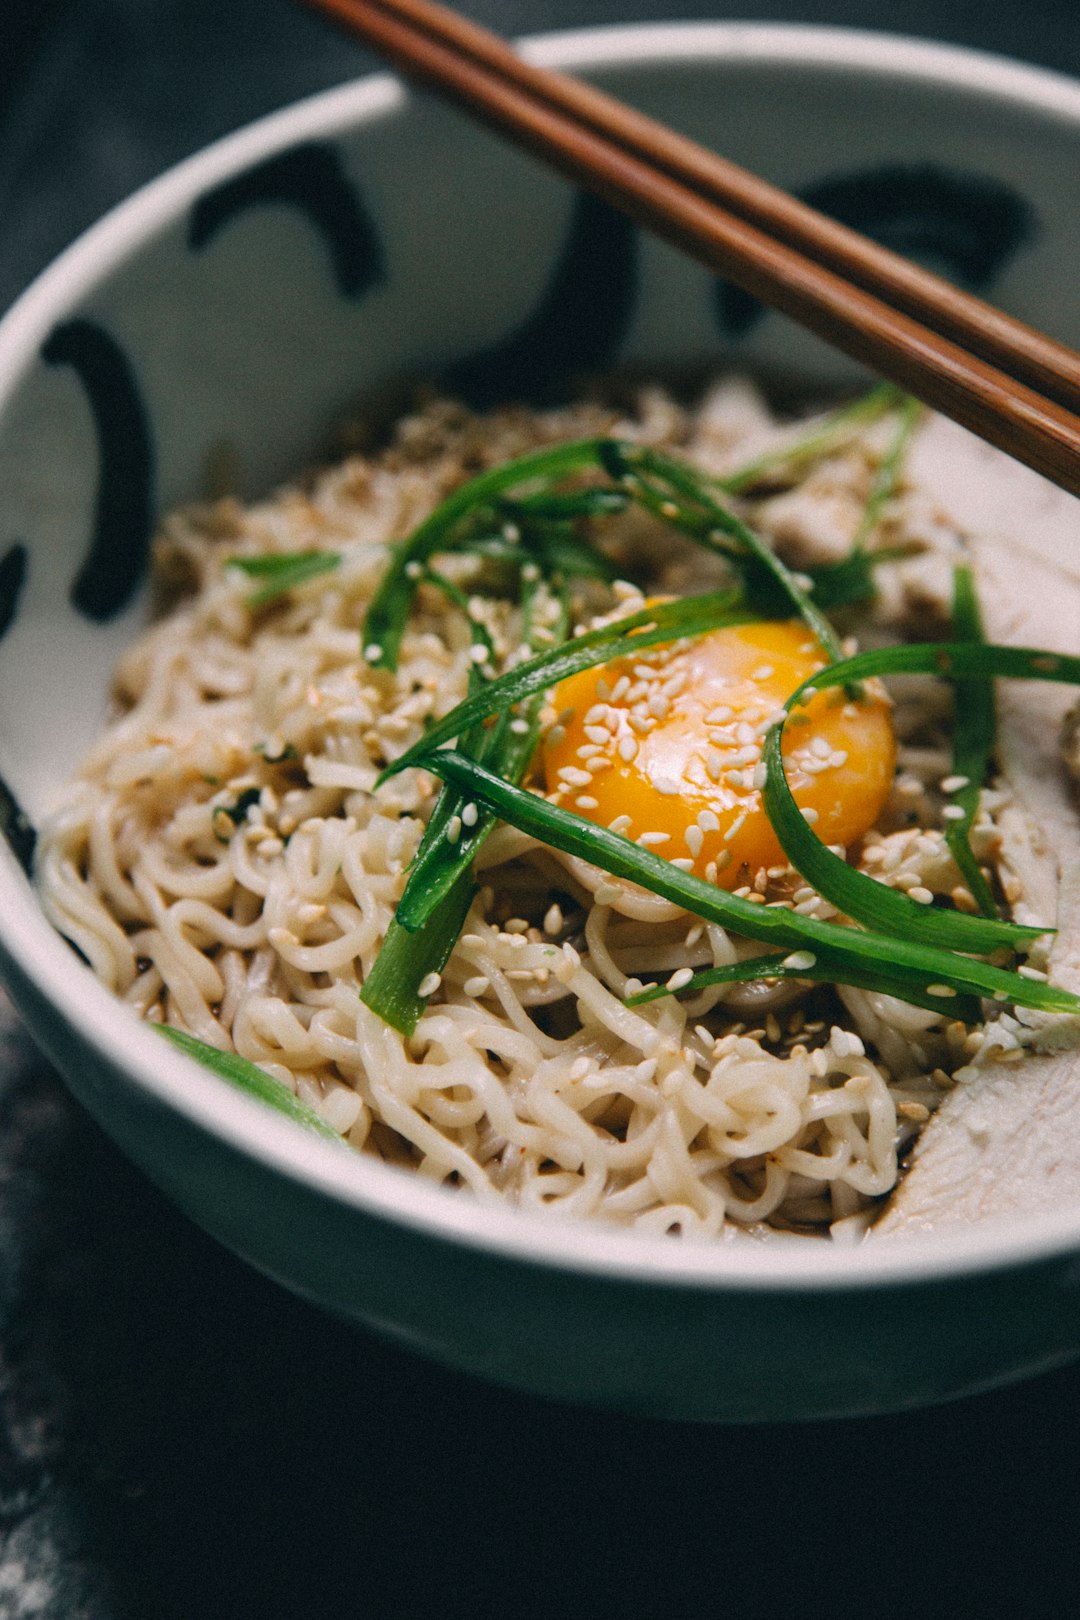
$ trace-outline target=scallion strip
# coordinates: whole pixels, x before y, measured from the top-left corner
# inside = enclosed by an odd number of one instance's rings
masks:
[[[755,617],[737,590],[726,590],[656,604],[552,648],[504,673],[464,700],[426,732],[424,737],[384,769],[380,781],[418,762],[433,749],[460,736],[476,724],[560,683],[569,676],[627,655],[636,655],[652,647],[728,625],[748,622]]]
[[[766,811],[789,859],[815,890],[846,915],[870,927],[962,950],[990,953],[999,944],[1015,945],[1054,930],[1050,927],[1025,927],[996,918],[972,915],[918,904],[906,895],[854,870],[821,841],[803,817],[787,782],[782,761],[782,724],[769,731],[763,752],[767,776],[763,792]],[[1080,684],[1080,658],[1033,649],[959,642],[905,645],[866,651],[817,672],[799,687],[785,705],[790,715],[808,688],[817,690],[894,673],[921,673],[951,679],[980,679],[1003,676]]]
[[[950,803],[963,810],[963,816],[946,819],[945,840],[976,904],[986,916],[998,914],[990,888],[969,842],[996,739],[996,718],[993,685],[987,680],[953,681],[954,696],[952,774],[963,783],[950,794]],[[953,628],[958,639],[981,644],[985,641],[972,570],[966,564],[954,569]]]
[[[922,990],[908,979],[899,979],[891,987],[885,969],[865,970],[845,955],[818,947],[814,952],[778,953],[748,957],[734,963],[697,971],[674,988],[668,983],[659,983],[626,998],[626,1005],[636,1007],[675,993],[691,995],[716,985],[763,980],[790,980],[844,985],[877,993],[889,994],[906,1002],[968,1024],[978,1023],[982,1017],[980,1001],[974,997],[960,995],[946,986],[936,986],[938,996]]]
[[[872,483],[871,490],[852,544],[852,552],[862,552],[867,541],[877,528],[886,504],[895,494],[909,442],[923,410],[921,402],[910,396],[904,396],[899,405],[897,432],[877,468]]]
[[[787,445],[780,445],[733,472],[715,481],[716,487],[729,494],[742,494],[778,472],[793,471],[843,445],[858,431],[897,405],[902,396],[891,382],[877,385],[866,394],[830,414],[804,435]]]
[[[340,1134],[316,1112],[298,1099],[287,1086],[260,1067],[234,1052],[223,1051],[182,1030],[169,1025],[153,1024],[153,1028],[183,1051],[230,1084],[322,1137],[341,1146],[345,1145]]]
[[[611,475],[636,499],[701,545],[718,552],[737,565],[751,563],[768,582],[772,592],[787,600],[814,633],[831,661],[842,657],[841,645],[831,624],[820,611],[798,578],[750,526],[718,501],[708,487],[708,481],[689,466],[650,447],[617,441],[603,441],[600,446],[601,460]],[[688,510],[683,503],[688,500],[693,503]],[[748,589],[754,580],[747,578]]]
[[[1047,1011],[1080,1014],[1080,997],[1043,981],[1032,980],[953,951],[913,940],[823,921],[780,907],[767,907],[719,889],[606,828],[597,825],[501,778],[455,750],[441,749],[424,758],[424,766],[461,789],[510,824],[554,848],[583,859],[616,876],[629,880],[705,919],[760,942],[792,949],[829,949],[869,973],[880,969],[883,988],[894,995],[905,982],[919,995],[926,995],[927,986],[941,984],[961,993],[986,996]]]
[[[437,551],[452,549],[459,538],[459,526],[505,492],[537,480],[552,481],[597,465],[600,440],[586,439],[533,452],[482,473],[458,488],[396,549],[368,610],[363,631],[364,655],[371,666],[396,670],[401,639],[422,567]],[[409,566],[419,563],[421,570]]]
[[[248,608],[256,609],[269,604],[303,583],[337,569],[342,561],[339,553],[325,550],[308,550],[298,552],[250,557],[230,557],[225,566],[238,568],[251,577],[263,580],[263,584],[246,598]]]

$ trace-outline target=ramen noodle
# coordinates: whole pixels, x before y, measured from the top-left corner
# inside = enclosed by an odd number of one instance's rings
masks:
[[[761,464],[734,505],[796,573],[842,561],[854,539],[882,556],[871,601],[837,611],[840,632],[866,646],[944,636],[962,535],[898,469],[883,483],[897,418],[886,409],[824,432],[813,455],[815,424],[777,421],[747,382],[723,380],[691,411],[659,389],[643,389],[632,412],[590,402],[540,414],[510,407],[482,417],[435,398],[398,422],[391,441],[247,508],[230,498],[171,514],[157,542],[158,582],[175,602],[130,649],[115,674],[115,715],[42,827],[37,876],[47,915],[140,1018],[167,1023],[262,1066],[356,1149],[482,1199],[697,1238],[805,1231],[857,1238],[896,1181],[903,1156],[961,1068],[976,1061],[987,1030],[873,990],[760,978],[627,1005],[640,984],[672,984],[747,954],[747,941],[656,894],[499,824],[477,857],[477,892],[449,960],[420,987],[425,1010],[412,1035],[396,1030],[361,1000],[441,787],[428,768],[379,775],[470,691],[481,661],[511,662],[524,633],[519,604],[487,586],[493,562],[477,554],[440,558],[441,584],[420,580],[394,671],[362,655],[364,621],[392,550],[464,479],[534,449],[598,434],[668,450],[710,477]],[[890,684],[884,783],[872,825],[845,839],[850,864],[916,899],[975,909],[942,831],[950,765],[950,695],[943,687],[902,675]],[[596,541],[616,577],[576,579],[570,609],[577,629],[725,584],[729,566],[636,505],[607,517]],[[532,783],[570,808],[620,826],[594,790],[606,741],[632,753],[609,714],[612,684],[569,755],[566,718],[549,695]],[[802,916],[835,920],[837,912],[777,854],[741,860],[737,895]],[[971,842],[987,880],[1006,901],[1020,898],[999,825],[1010,796],[1000,784],[983,792]],[[640,660],[644,726],[683,701],[668,650]],[[258,606],[259,559],[328,554],[330,566]],[[680,832],[632,832],[692,868],[713,830],[706,810]],[[743,792],[752,797],[761,725],[744,726]],[[844,749],[825,744],[805,770],[842,769]],[[540,636],[558,604],[540,592],[534,605]],[[716,856],[701,871],[723,884]]]

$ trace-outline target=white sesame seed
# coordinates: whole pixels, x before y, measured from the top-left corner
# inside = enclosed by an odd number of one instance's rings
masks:
[[[747,818],[747,811],[743,810],[730,825],[723,835],[725,842],[729,842],[734,839],[737,834],[741,829]]]
[[[677,991],[687,985],[693,977],[693,970],[688,967],[683,967],[674,971],[666,983],[666,988],[670,991]]]
[[[704,840],[704,835],[700,826],[695,824],[688,827],[685,834],[685,842],[692,855],[696,858],[701,852]]]
[[[478,998],[486,993],[490,986],[490,979],[485,975],[475,975],[464,981],[463,991],[466,996],[472,998]]]
[[[599,801],[594,797],[590,795],[580,795],[575,798],[574,804],[577,808],[583,811],[592,811],[599,808]]]
[[[371,664],[375,664],[382,658],[383,650],[380,644],[372,643],[365,647],[364,652],[364,657],[367,662]]]
[[[631,817],[627,814],[620,814],[613,819],[609,824],[609,830],[618,834],[625,834],[631,825]]]
[[[697,817],[697,825],[704,832],[718,831],[720,826],[719,817],[711,810],[706,809],[700,812]]]
[[[964,775],[951,775],[942,779],[940,786],[942,791],[948,794],[957,792],[970,785],[970,778]]]
[[[639,836],[637,841],[639,845],[647,848],[660,845],[670,841],[670,834],[659,831],[647,831]]]
[[[907,891],[910,898],[921,905],[928,905],[932,903],[934,898],[932,891],[924,886],[919,885],[911,888]]]
[[[795,971],[805,971],[816,965],[816,955],[810,951],[796,951],[785,958],[782,964],[785,968]]]
[[[462,820],[460,815],[455,814],[450,820],[447,825],[446,834],[447,841],[452,844],[456,844],[460,838],[462,830]]]
[[[769,680],[775,673],[773,666],[767,664],[758,667],[751,675],[751,679],[756,682],[761,682]]]
[[[943,808],[942,815],[944,820],[951,821],[959,821],[965,819],[966,811],[961,805],[948,805]]]
[[[418,559],[412,559],[406,563],[404,571],[407,578],[411,580],[417,580],[422,576],[424,571],[423,565]]]
[[[543,931],[549,935],[554,935],[561,931],[564,924],[564,916],[561,908],[557,903],[553,903],[548,909],[543,920]]]
[[[942,984],[931,984],[926,986],[926,994],[938,998],[946,998],[955,997],[957,993],[955,989],[949,986]]]
[[[694,867],[694,861],[687,857],[679,857],[671,860],[670,863],[676,869],[685,873],[692,872]]]
[[[803,817],[809,825],[814,825],[819,819],[819,814],[813,807],[802,807],[801,812]]]
[[[438,989],[441,983],[441,975],[435,972],[429,972],[421,981],[417,988],[417,993],[420,998],[427,999]]]
[[[490,648],[484,643],[477,643],[472,646],[470,650],[470,658],[471,662],[477,665],[481,665],[487,662],[490,657]]]
[[[631,734],[627,733],[619,740],[617,751],[620,759],[626,763],[632,762],[636,757],[638,750],[638,742]]]
[[[475,802],[469,802],[464,807],[461,814],[461,819],[464,826],[468,827],[472,827],[476,825],[478,818],[478,807]]]

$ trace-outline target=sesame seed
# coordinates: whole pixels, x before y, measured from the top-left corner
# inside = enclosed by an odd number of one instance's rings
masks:
[[[594,797],[590,795],[578,795],[574,801],[577,808],[584,811],[591,811],[599,808],[599,801]]]
[[[627,814],[620,814],[613,819],[609,824],[609,830],[618,834],[625,834],[628,830],[631,824],[631,817]]]
[[[949,986],[942,984],[931,984],[926,986],[926,994],[938,998],[950,998],[955,997],[957,993],[955,989]]]
[[[966,813],[963,807],[959,805],[946,805],[942,812],[943,819],[950,821],[959,821],[965,818]]]
[[[747,811],[743,810],[734,820],[723,835],[725,842],[731,842],[741,829],[747,818]]]
[[[693,977],[693,970],[687,966],[676,970],[670,977],[666,983],[666,988],[670,991],[677,991],[687,985]]]
[[[921,905],[928,905],[933,902],[934,896],[931,890],[921,885],[917,885],[907,891],[910,898]]]
[[[787,956],[783,961],[782,966],[793,971],[804,971],[816,966],[816,955],[810,951],[797,951]]]
[[[751,675],[751,679],[756,682],[761,682],[769,680],[775,673],[773,666],[767,664],[758,667]]]
[[[637,843],[646,848],[660,845],[670,841],[670,835],[664,832],[656,831],[647,831],[639,836]]]
[[[564,916],[561,908],[557,903],[553,903],[546,912],[543,922],[543,931],[550,935],[558,934],[564,925]]]
[[[626,763],[632,762],[636,757],[638,750],[637,740],[628,733],[619,740],[617,751],[620,759]]]
[[[469,978],[463,983],[463,991],[466,996],[472,998],[480,998],[490,987],[490,979],[485,975],[477,975]]]
[[[676,869],[685,873],[692,872],[694,868],[694,861],[686,857],[679,857],[671,860],[670,863]]]
[[[446,834],[447,841],[452,844],[457,844],[461,836],[462,828],[462,820],[460,815],[455,814],[450,820],[447,825]]]
[[[804,819],[809,825],[813,825],[819,821],[819,813],[811,807],[802,807],[801,812]]]
[[[404,571],[407,578],[411,580],[416,580],[422,577],[424,570],[423,565],[418,559],[412,559],[406,563]]]
[[[370,664],[375,664],[382,658],[383,652],[381,645],[373,643],[365,647],[364,652],[364,659]]]
[[[477,643],[470,648],[470,658],[472,662],[477,665],[481,665],[487,662],[490,657],[490,648],[484,643]]]
[[[695,824],[687,828],[685,835],[685,842],[692,855],[696,858],[701,852],[704,840],[704,835],[701,827]]]
[[[478,818],[478,807],[475,802],[470,802],[464,806],[461,815],[461,819],[464,826],[468,827],[472,827],[476,825]]]
[[[427,999],[438,989],[441,983],[441,975],[435,972],[429,972],[421,981],[417,988],[417,993],[420,998]]]
[[[708,809],[700,812],[697,817],[697,825],[703,832],[718,831],[720,826],[719,818],[713,811]]]
[[[951,775],[942,779],[940,786],[943,792],[949,794],[957,792],[970,785],[970,777],[963,775]]]

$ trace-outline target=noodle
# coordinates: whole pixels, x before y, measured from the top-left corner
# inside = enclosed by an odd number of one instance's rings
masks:
[[[375,791],[378,772],[467,694],[473,657],[469,629],[446,595],[422,590],[394,673],[364,663],[358,637],[389,551],[466,475],[538,445],[600,432],[674,443],[717,474],[784,437],[742,383],[716,387],[693,417],[653,390],[631,422],[598,404],[537,416],[511,409],[482,420],[441,401],[403,421],[389,450],[342,466],[245,512],[232,501],[172,515],[159,544],[170,577],[187,576],[190,592],[130,650],[116,676],[119,713],[43,826],[37,878],[47,915],[141,1018],[169,1022],[267,1067],[358,1148],[484,1199],[508,1198],[527,1208],[709,1239],[774,1226],[857,1235],[897,1178],[898,1151],[941,1093],[930,1079],[967,1061],[964,1028],[880,994],[778,983],[729,985],[629,1008],[623,998],[636,981],[735,961],[749,946],[659,898],[501,827],[478,862],[481,889],[414,1037],[401,1036],[359,1001],[438,792],[430,773],[408,770]],[[947,711],[924,684],[898,681],[895,692],[901,770],[884,820],[855,853],[863,868],[894,886],[957,897],[961,879],[931,819],[938,783],[948,768]],[[845,548],[885,442],[872,425],[755,505],[754,520],[796,567]],[[952,532],[919,533],[917,496],[901,491],[886,517],[884,539],[919,555],[882,566],[878,602],[859,633],[886,640],[903,634],[913,578],[925,603],[927,566],[960,545]],[[714,588],[719,562],[667,538],[658,568],[652,519],[631,511],[612,526],[612,548],[627,571],[649,565],[655,594]],[[251,582],[225,560],[320,548],[339,551],[342,563],[262,613],[246,606]],[[834,910],[786,867],[759,876],[758,896],[825,919]],[[522,638],[517,608],[479,595],[469,605],[504,659]],[[975,840],[979,859],[993,862],[998,795],[987,793]],[[574,610],[585,622],[613,609],[606,587],[586,585]],[[468,593],[470,564],[450,557],[444,571]],[[618,611],[641,604],[634,587],[618,587]]]

